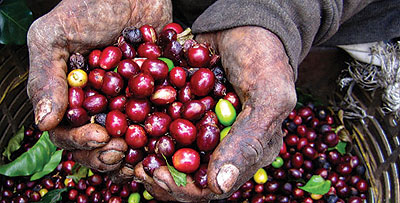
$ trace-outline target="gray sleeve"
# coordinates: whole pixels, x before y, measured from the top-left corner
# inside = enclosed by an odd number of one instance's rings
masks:
[[[194,33],[209,32],[232,28],[234,27],[250,25],[264,27],[277,35],[281,40],[289,57],[290,63],[296,72],[298,65],[308,52],[312,45],[321,44],[333,36],[339,28],[339,25],[350,18],[370,3],[370,1],[362,0],[265,0],[249,1],[229,0],[218,0],[204,11],[194,23],[192,27]]]

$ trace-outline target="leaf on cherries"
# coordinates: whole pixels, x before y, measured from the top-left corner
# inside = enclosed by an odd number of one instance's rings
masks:
[[[311,178],[304,186],[300,187],[299,188],[303,190],[312,194],[316,194],[323,195],[329,192],[331,185],[331,181],[329,180],[325,180],[319,175],[313,175]]]
[[[62,200],[62,193],[67,191],[68,189],[66,186],[65,188],[52,190],[45,194],[42,199],[37,203],[55,203]]]
[[[73,174],[68,176],[67,177],[67,178],[71,178],[75,183],[78,183],[81,178],[85,178],[87,177],[89,172],[89,168],[81,165],[77,163],[76,163],[72,169]]]
[[[51,141],[47,131],[44,131],[39,139],[31,149],[25,152],[13,161],[9,163],[0,166],[0,174],[11,177],[22,176],[28,176],[44,170],[44,166],[48,167],[45,170],[51,166],[46,166],[46,165],[51,159],[52,155],[56,152],[57,148]]]
[[[187,182],[186,178],[186,174],[179,171],[169,164],[165,156],[163,155],[164,158],[166,162],[167,166],[167,167],[173,178],[177,186],[186,186]]]
[[[11,162],[11,154],[16,151],[21,147],[21,142],[23,141],[24,135],[24,126],[22,126],[13,137],[9,140],[8,144],[3,153],[3,156],[7,157],[9,161],[10,160]]]
[[[338,141],[340,142],[335,146],[327,149],[329,150],[327,151],[335,150],[335,149],[342,155],[346,154],[346,149],[347,143],[342,141]]]
[[[58,150],[52,154],[50,160],[44,165],[43,169],[37,172],[30,177],[30,181],[32,181],[37,180],[50,173],[54,171],[54,169],[58,166],[61,161],[62,157],[63,149],[59,149],[61,150]]]

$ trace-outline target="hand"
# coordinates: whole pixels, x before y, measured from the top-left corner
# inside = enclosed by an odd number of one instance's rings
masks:
[[[125,27],[132,26],[139,27],[144,24],[150,24],[160,31],[164,25],[172,21],[172,6],[170,0],[150,0],[146,1],[134,0],[108,0],[104,1],[90,0],[83,1],[63,0],[49,13],[35,21],[31,26],[28,33],[28,43],[30,62],[30,68],[28,86],[28,94],[34,107],[35,122],[41,131],[50,130],[51,139],[58,147],[74,151],[74,158],[82,164],[103,171],[109,171],[118,169],[127,147],[125,141],[119,138],[110,138],[105,129],[98,124],[89,124],[76,128],[58,126],[63,117],[68,105],[68,87],[66,79],[67,67],[66,63],[70,53],[78,53],[85,54],[92,49],[105,46],[114,43]]]
[[[294,84],[295,78],[293,70],[290,65],[283,46],[278,37],[264,28],[251,26],[246,26],[213,33],[198,35],[197,42],[208,42],[220,54],[223,66],[228,79],[239,96],[242,103],[242,111],[238,116],[229,133],[217,147],[213,153],[208,166],[208,188],[203,190],[195,186],[189,176],[186,187],[177,187],[166,167],[161,167],[155,170],[152,178],[147,176],[140,164],[135,167],[135,176],[147,183],[146,188],[159,199],[167,201],[175,199],[179,201],[187,202],[204,201],[225,198],[235,191],[245,182],[250,179],[259,168],[269,165],[278,154],[282,143],[282,133],[281,124],[284,119],[294,107],[296,102],[296,96]]]

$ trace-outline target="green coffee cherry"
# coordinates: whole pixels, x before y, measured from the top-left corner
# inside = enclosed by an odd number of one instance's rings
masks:
[[[220,141],[222,141],[222,140],[229,132],[231,128],[231,126],[227,126],[229,127],[225,127],[220,133]]]
[[[143,197],[147,200],[152,200],[154,198],[146,189],[143,193]]]
[[[275,168],[279,168],[283,166],[284,162],[284,160],[280,157],[279,156],[277,157],[276,158],[272,163],[271,165]]]
[[[140,198],[141,198],[139,193],[131,193],[129,197],[128,198],[128,203],[140,203]]]
[[[236,111],[234,107],[229,101],[224,99],[220,99],[216,105],[215,108],[215,112],[220,123],[224,125],[224,126],[228,126],[232,125],[236,118]]]

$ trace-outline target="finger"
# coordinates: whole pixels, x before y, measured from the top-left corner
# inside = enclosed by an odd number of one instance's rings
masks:
[[[127,150],[128,146],[122,138],[112,138],[106,145],[100,148],[97,148],[93,150],[76,150],[72,152],[75,160],[83,165],[97,170],[101,172],[105,172],[110,171],[117,170],[120,166]]]
[[[90,123],[76,128],[72,128],[64,126],[57,127],[56,129],[50,131],[50,138],[55,145],[60,148],[68,150],[73,150],[77,149],[84,150],[91,150],[95,148],[103,147],[111,139],[107,132],[105,128],[99,125],[94,123]]]
[[[161,30],[164,25],[172,20],[172,8],[170,0],[153,0],[149,1],[127,0],[104,1],[90,0],[83,1],[65,0],[59,3],[54,9],[34,22],[28,31],[27,42],[29,50],[30,68],[28,86],[28,94],[34,107],[35,117],[35,124],[43,131],[52,129],[59,124],[67,107],[67,87],[66,77],[67,67],[66,63],[70,53],[79,53],[84,54],[97,47],[102,47],[113,44],[126,26],[140,26],[144,24],[154,25],[157,30]]]
[[[186,176],[186,186],[178,186],[175,182],[171,174],[166,166],[162,166],[154,171],[153,178],[154,182],[167,191],[172,194],[177,201],[184,202],[207,202],[211,199],[213,199],[214,194],[208,189],[202,189],[196,186],[192,177],[189,175]]]
[[[212,154],[208,169],[208,184],[211,190],[216,193],[231,193],[252,176],[259,167],[267,165],[277,154],[281,137],[281,123],[296,103],[293,70],[288,63],[288,59],[279,38],[264,28],[248,26],[250,27],[241,27],[221,32],[214,39],[221,56],[222,62],[229,80],[235,89],[243,105],[241,111],[231,129],[229,134],[225,137]]]
[[[32,25],[28,33],[28,40],[30,63],[28,86],[28,94],[34,107],[35,119],[35,123],[40,130],[44,131],[52,129],[60,123],[68,104],[68,86],[66,80],[66,69],[67,71],[66,61],[68,57],[68,53],[66,49],[59,49],[54,52],[50,51],[49,48],[42,47],[42,43],[46,43],[48,47],[51,43],[46,41],[37,39],[40,37],[33,37],[40,28],[38,27],[41,22],[36,20]],[[56,59],[53,58],[52,54],[56,54]]]
[[[113,183],[118,183],[116,184],[125,183],[131,180],[135,177],[134,174],[134,167],[128,164],[124,163],[122,163],[120,168],[119,168],[117,172],[109,174],[111,175],[111,179]]]
[[[227,194],[228,196],[235,191],[245,182],[250,179],[259,168],[269,165],[275,158],[278,154],[282,143],[282,138],[279,133],[275,134],[269,141],[262,141],[254,135],[246,138],[242,135],[236,134],[235,129],[231,128],[232,134],[225,137],[223,142],[219,146],[213,153],[211,157],[208,169],[208,187],[214,192],[218,194]]]
[[[146,174],[146,172],[144,171],[142,163],[141,162],[135,166],[134,171],[135,176],[138,180],[139,182],[143,183],[147,191],[151,194],[157,199],[161,201],[176,201],[168,189],[169,188],[164,185],[160,185],[155,182],[153,178]]]

